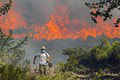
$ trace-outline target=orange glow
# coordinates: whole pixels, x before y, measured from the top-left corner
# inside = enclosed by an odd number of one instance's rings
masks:
[[[42,25],[32,24],[34,25],[28,28],[25,26],[28,24],[20,14],[14,10],[10,10],[8,14],[4,16],[0,16],[0,25],[5,32],[11,29],[16,30],[14,29],[24,28],[28,30],[32,30],[32,32],[25,33],[19,34],[15,34],[14,37],[16,38],[20,38],[25,37],[26,34],[30,35],[29,36],[29,37],[33,37],[35,40],[48,39],[46,40],[63,39],[81,39],[86,40],[88,36],[91,36],[95,38],[99,37],[103,35],[105,35],[109,38],[120,38],[120,27],[116,28],[114,26],[111,21],[105,22],[104,23],[100,17],[99,16],[97,20],[98,22],[99,23],[94,26],[93,26],[86,21],[83,21],[76,18],[75,19],[71,19],[69,14],[70,14],[68,9],[67,6],[64,5],[58,6],[54,12],[52,12],[48,20],[45,24],[41,26]],[[1,6],[1,2],[0,4]]]
[[[25,28],[27,23],[26,22],[23,18],[19,13],[12,9],[10,10],[9,11],[6,15],[2,16],[0,16],[0,26],[3,30],[3,31],[7,33],[9,29],[10,31],[11,29],[14,30],[19,28],[23,28],[24,27]],[[2,6],[2,2],[0,2],[0,6]]]
[[[23,19],[22,16],[21,16],[17,13],[15,11],[11,10],[11,12],[10,10],[8,14],[4,16],[0,16],[0,25],[4,31],[10,29],[14,29],[12,30],[23,27],[24,26],[25,28],[26,23]]]
[[[68,10],[66,6],[60,6],[52,15],[51,13],[50,20],[47,22],[42,26],[40,26],[34,27],[33,25],[33,31],[37,33],[34,34],[34,39],[38,40],[45,39],[49,40],[60,39],[67,39],[71,38],[72,39],[76,39],[80,38],[84,40],[86,40],[88,36],[91,36],[95,38],[100,36],[105,35],[109,38],[119,38],[120,36],[120,30],[119,26],[118,28],[113,27],[111,22],[103,22],[101,18],[99,16],[97,20],[98,21],[98,25],[97,23],[94,27],[87,24],[89,23],[85,22],[81,22],[77,19],[70,20],[69,14]]]

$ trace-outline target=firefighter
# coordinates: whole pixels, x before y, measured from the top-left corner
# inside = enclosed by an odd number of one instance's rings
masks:
[[[39,65],[39,70],[41,76],[43,74],[46,75],[46,68],[47,66],[52,67],[52,63],[50,63],[50,59],[51,59],[50,55],[46,52],[46,49],[43,45],[41,48],[41,52],[40,50],[34,57],[33,64],[35,64],[35,61],[38,56],[40,60]]]

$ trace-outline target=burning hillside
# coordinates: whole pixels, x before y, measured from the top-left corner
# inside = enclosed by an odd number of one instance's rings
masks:
[[[31,32],[29,32],[17,34],[13,35],[17,38],[20,38],[25,36],[27,33],[31,38],[32,36],[35,40],[48,39],[46,40],[63,39],[81,39],[86,40],[88,36],[90,36],[95,37],[93,38],[99,37],[103,35],[107,36],[109,38],[120,38],[120,27],[116,28],[112,25],[111,21],[105,22],[104,23],[100,17],[98,17],[98,24],[97,24],[94,26],[86,21],[80,19],[76,17],[77,18],[71,18],[72,16],[67,5],[57,5],[57,7],[51,13],[48,17],[48,20],[43,24],[35,23],[31,25],[25,21],[25,17],[23,16],[18,12],[14,9],[10,10],[10,11],[7,15],[0,17],[0,25],[6,33],[9,29],[17,30],[16,29],[24,28]],[[58,0],[56,1],[59,2]],[[80,15],[82,15],[81,13]]]

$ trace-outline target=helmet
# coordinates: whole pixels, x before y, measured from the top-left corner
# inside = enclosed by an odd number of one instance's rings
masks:
[[[42,45],[41,50],[45,50],[47,49],[43,46]]]

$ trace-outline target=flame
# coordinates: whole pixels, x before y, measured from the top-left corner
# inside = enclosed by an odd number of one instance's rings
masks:
[[[112,25],[110,21],[108,22],[104,22],[99,16],[97,20],[98,20],[98,24],[95,25],[95,27],[87,24],[90,24],[85,21],[80,21],[77,19],[70,20],[69,13],[67,7],[63,6],[59,6],[56,11],[51,14],[50,18],[51,19],[42,26],[33,26],[33,31],[37,33],[34,34],[34,39],[37,40],[45,39],[49,40],[60,39],[67,39],[71,38],[72,39],[76,39],[80,38],[84,40],[86,40],[88,36],[90,36],[95,37],[93,38],[99,37],[103,35],[105,35],[109,38],[119,38],[120,36],[120,28],[116,28],[113,26]]]
[[[20,28],[25,27],[26,23],[23,19],[22,16],[21,16],[17,13],[15,11],[11,10],[6,16],[1,16],[0,19],[0,26],[1,26],[3,30],[13,29],[14,30]]]
[[[23,28],[24,27],[25,28],[27,24],[23,17],[19,14],[21,13],[16,12],[15,10],[11,9],[6,15],[2,16],[0,16],[0,26],[3,30],[3,31],[7,33],[9,29],[10,31],[11,29],[14,30],[19,28]],[[0,2],[0,7],[2,4],[2,2]]]
[[[7,15],[3,16],[0,17],[0,25],[3,29],[4,31],[8,31],[9,29],[13,29],[13,30],[21,28],[24,28],[28,30],[32,30],[32,32],[18,34],[14,34],[15,39],[16,38],[20,38],[25,37],[26,34],[30,35],[28,36],[34,38],[34,40],[39,40],[44,39],[48,40],[63,39],[81,39],[86,40],[88,36],[91,36],[95,38],[99,37],[103,35],[107,36],[109,38],[120,38],[120,27],[116,28],[112,25],[111,21],[105,22],[99,17],[97,18],[98,24],[94,25],[94,26],[90,24],[86,21],[81,20],[77,18],[71,19],[69,13],[70,15],[69,9],[64,5],[59,5],[51,14],[47,22],[42,25],[38,24],[34,24],[31,26],[26,27],[27,23],[28,24],[25,20],[23,16],[21,16],[21,14],[14,10],[13,9],[9,11],[9,13]],[[1,6],[1,2],[0,4]]]

